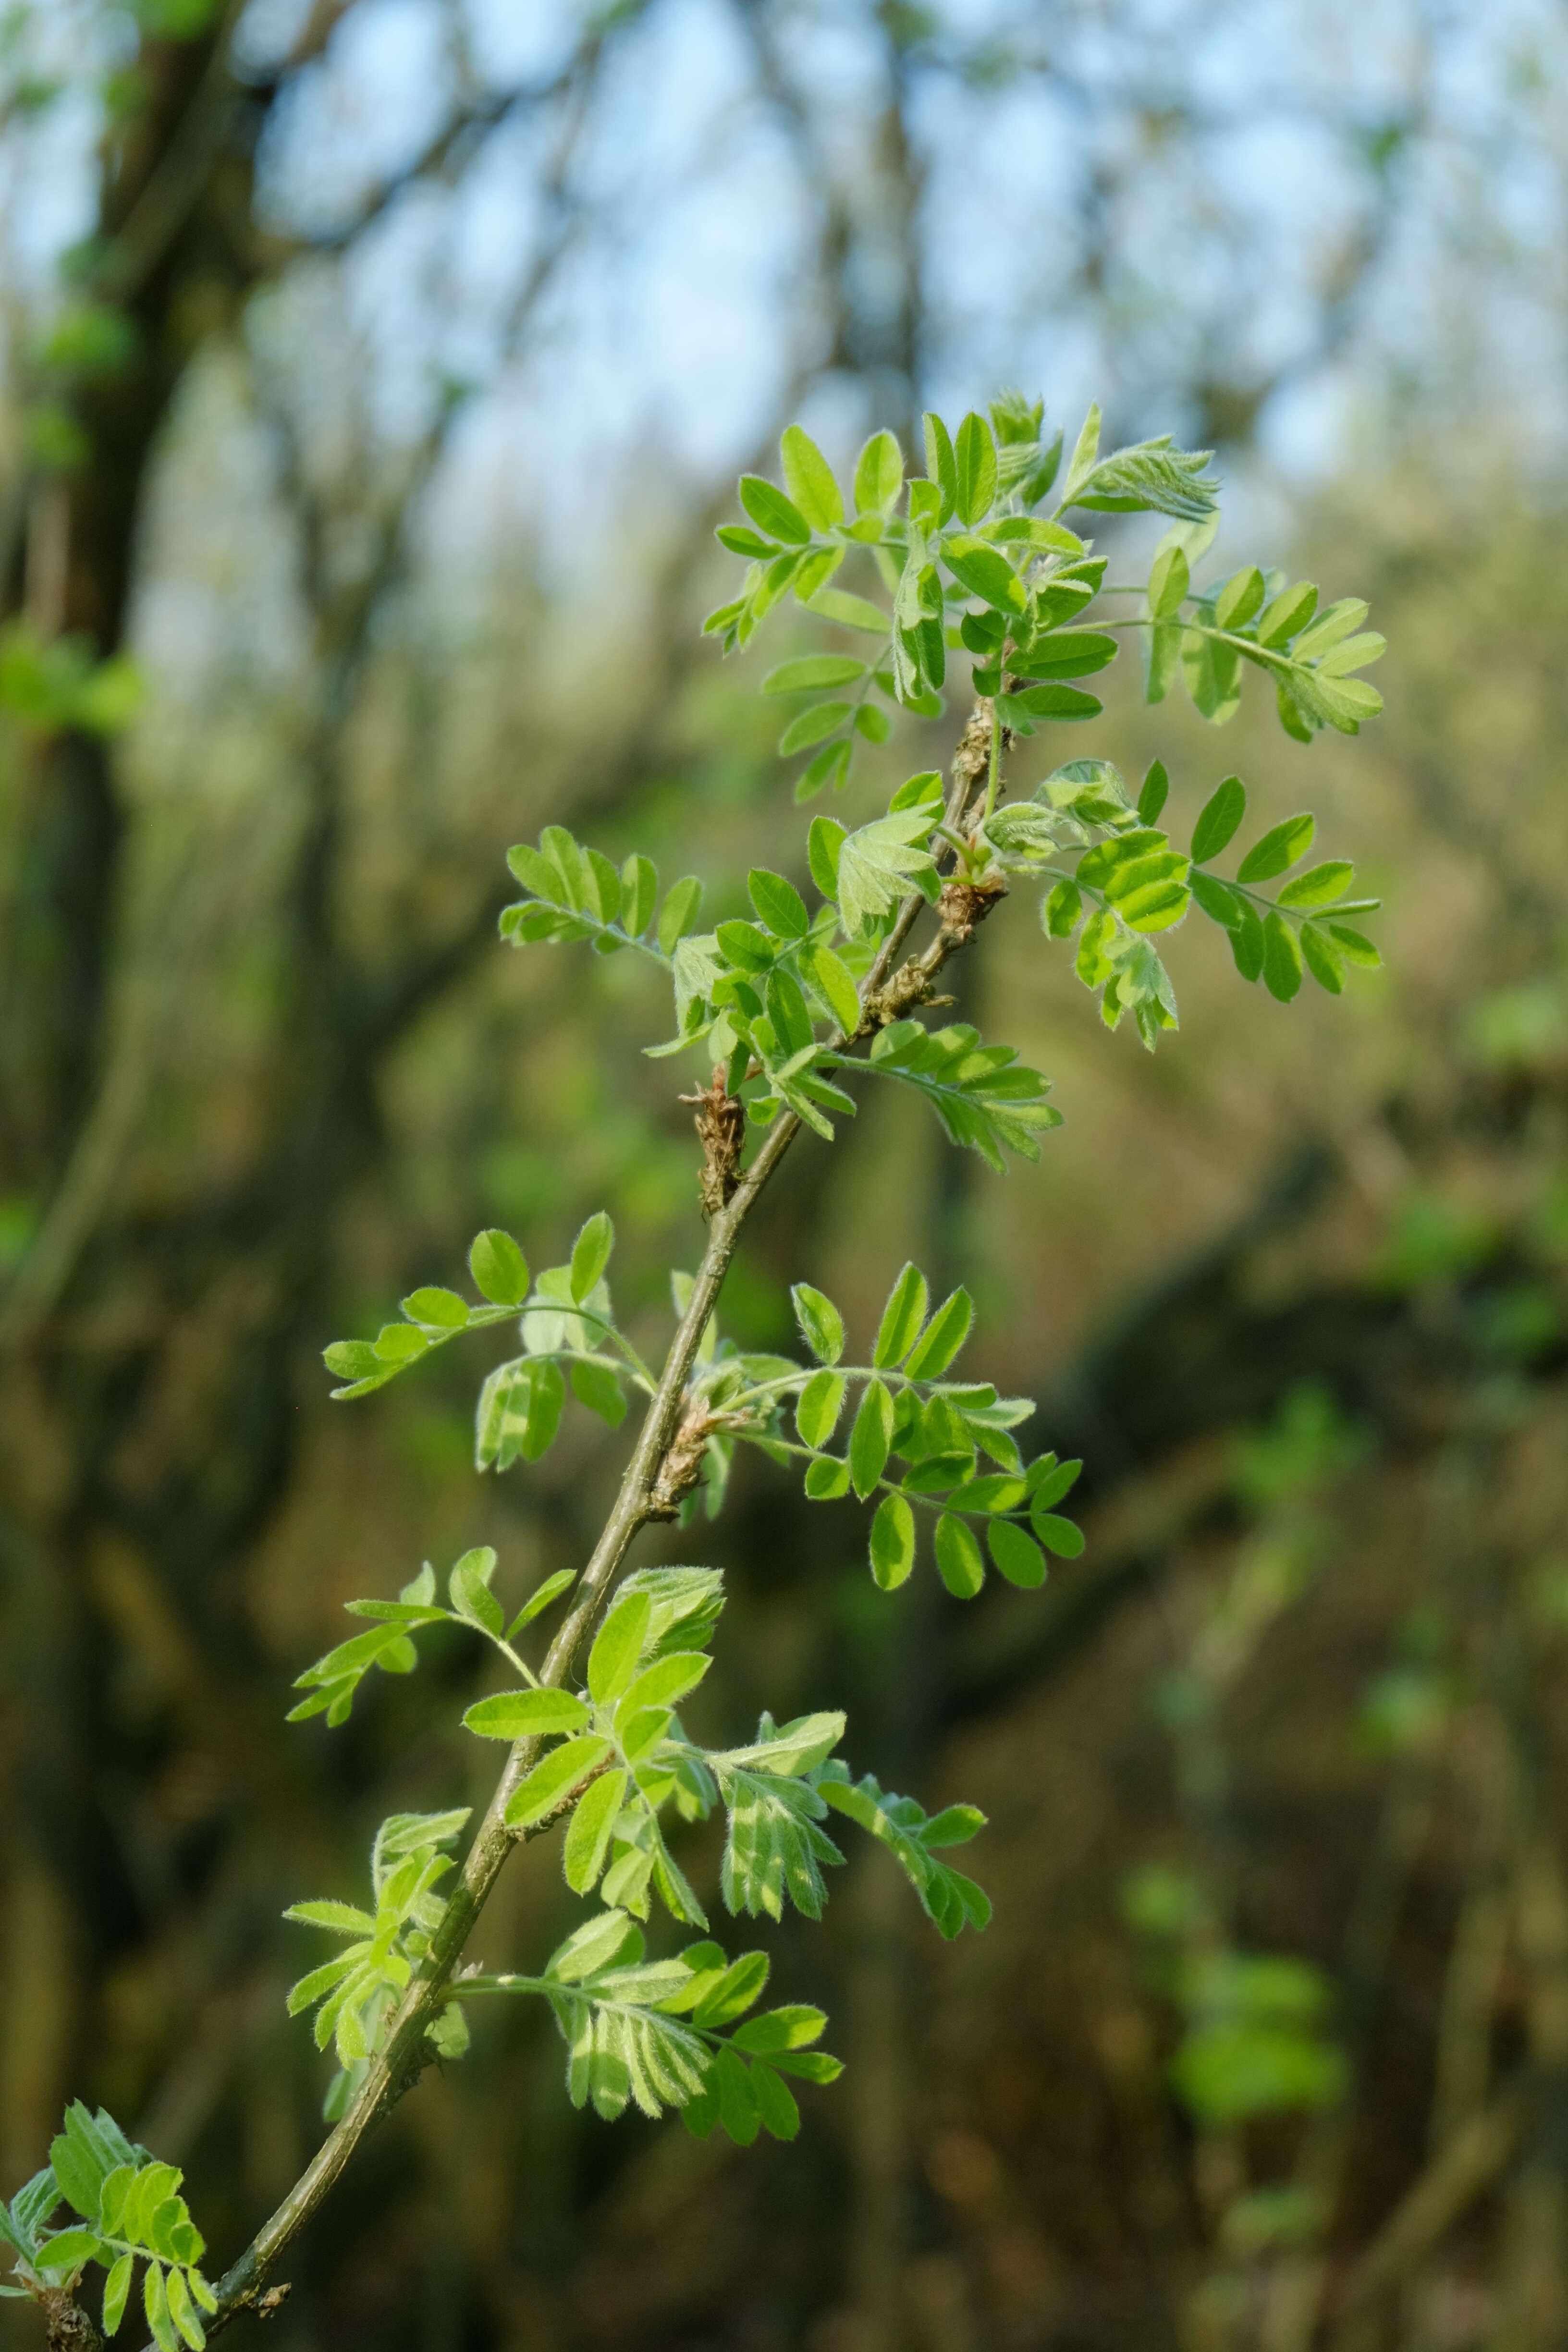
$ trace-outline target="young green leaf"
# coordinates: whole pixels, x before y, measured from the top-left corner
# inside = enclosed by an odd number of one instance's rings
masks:
[[[891,1395],[884,1383],[873,1381],[867,1387],[851,1429],[848,1451],[850,1476],[857,1496],[863,1500],[873,1491],[886,1466],[893,1435],[894,1410]]]
[[[810,940],[800,949],[798,961],[802,978],[825,1006],[846,1036],[854,1036],[860,1024],[860,1005],[854,978],[839,955],[818,940]]]
[[[838,1363],[845,1345],[845,1326],[839,1311],[825,1295],[804,1282],[793,1286],[791,1296],[798,1326],[808,1347],[821,1363],[830,1366]]]
[[[571,1296],[579,1306],[586,1301],[605,1272],[614,1246],[614,1226],[607,1213],[601,1211],[589,1218],[579,1232],[572,1252],[570,1274]]]
[[[1246,808],[1246,791],[1239,776],[1226,777],[1205,804],[1194,825],[1191,846],[1191,857],[1198,865],[1209,862],[1226,847],[1242,823]]]
[[[984,1564],[976,1538],[963,1519],[945,1511],[939,1517],[935,1533],[935,1549],[939,1571],[949,1591],[960,1599],[973,1598],[981,1591],[984,1579]]]
[[[895,506],[902,490],[904,471],[902,452],[895,436],[885,428],[872,435],[865,443],[857,460],[854,481],[855,500],[858,514],[889,514]]]
[[[808,863],[814,882],[825,898],[833,898],[837,895],[839,856],[843,843],[847,837],[847,828],[831,818],[819,815],[812,821],[809,830],[807,846]]]
[[[592,1646],[586,1675],[589,1692],[595,1703],[603,1705],[619,1696],[631,1682],[648,1635],[651,1604],[647,1591],[634,1591],[623,1594],[610,1610]]]
[[[1237,871],[1237,880],[1245,885],[1271,878],[1296,863],[1310,847],[1316,825],[1311,814],[1304,813],[1288,818],[1269,830],[1245,856]]]
[[[843,501],[832,471],[819,449],[798,425],[791,425],[782,436],[781,449],[784,479],[790,500],[815,530],[826,533],[844,520]]]
[[[1004,1578],[1015,1585],[1026,1590],[1037,1589],[1047,1579],[1047,1563],[1037,1544],[1014,1522],[1004,1518],[993,1518],[987,1523],[986,1537],[993,1561]]]
[[[902,1495],[892,1494],[883,1497],[873,1518],[869,1542],[870,1565],[875,1581],[883,1591],[894,1591],[908,1579],[915,1560],[915,1526],[913,1510]]]
[[[738,488],[741,502],[760,530],[773,539],[793,545],[805,545],[811,539],[811,529],[799,510],[777,487],[761,477],[742,476]]]
[[[810,929],[806,908],[795,886],[783,877],[767,869],[752,869],[748,877],[748,891],[760,921],[780,939],[794,940],[805,940]]]
[[[563,1865],[568,1885],[580,1895],[590,1893],[601,1875],[607,1858],[615,1822],[624,1803],[629,1779],[625,1769],[608,1771],[590,1785],[573,1814],[563,1844]]]
[[[694,929],[701,903],[702,885],[697,877],[686,877],[675,883],[666,895],[659,915],[657,933],[659,949],[666,956],[672,955],[678,942]]]
[[[553,1811],[612,1754],[611,1741],[598,1735],[583,1735],[550,1750],[520,1784],[506,1806],[505,1820],[509,1828],[532,1827]]]
[[[924,1276],[911,1262],[905,1264],[888,1298],[873,1349],[872,1363],[879,1370],[898,1365],[911,1349],[924,1322],[929,1304],[929,1289]]]
[[[590,1712],[582,1700],[570,1692],[553,1689],[524,1689],[499,1694],[471,1705],[461,1717],[465,1727],[480,1737],[510,1740],[575,1732],[590,1722]]]
[[[1264,948],[1263,978],[1269,993],[1281,1002],[1290,1002],[1299,992],[1301,982],[1302,957],[1296,935],[1277,913],[1270,912],[1263,920]]]
[[[763,677],[761,691],[772,695],[825,689],[856,682],[867,674],[868,664],[850,657],[833,655],[816,655],[797,657],[780,665]]]
[[[1190,574],[1186,553],[1178,544],[1161,548],[1151,568],[1148,587],[1149,614],[1156,620],[1168,618],[1177,614],[1189,591]]]
[[[1326,861],[1292,878],[1279,892],[1278,903],[1282,908],[1300,908],[1323,907],[1345,896],[1354,879],[1354,866],[1347,861]]]
[[[973,412],[965,415],[959,428],[954,447],[954,504],[959,519],[967,525],[977,524],[988,515],[995,497],[997,483],[997,457],[991,427],[984,418]]]
[[[485,1299],[498,1306],[521,1306],[527,1297],[530,1280],[529,1266],[521,1248],[510,1234],[499,1229],[488,1229],[476,1236],[469,1252],[469,1269],[476,1286]]]
[[[1141,826],[1151,827],[1154,825],[1165,803],[1169,791],[1168,774],[1162,761],[1154,759],[1146,772],[1137,804],[1137,814]]]
[[[824,1368],[811,1377],[798,1398],[795,1410],[796,1427],[803,1444],[816,1450],[827,1444],[838,1422],[847,1384],[843,1375]]]
[[[450,1572],[448,1591],[451,1608],[459,1618],[495,1638],[500,1636],[505,1617],[500,1603],[489,1588],[498,1560],[494,1549],[489,1547],[472,1549],[460,1557]]]
[[[968,1335],[973,1318],[973,1302],[966,1289],[960,1287],[955,1289],[931,1317],[909,1354],[903,1368],[908,1378],[913,1381],[939,1380],[959,1352]]]
[[[942,418],[933,413],[927,413],[922,420],[928,480],[937,488],[940,497],[939,520],[945,521],[954,509],[957,492],[954,454],[950,436]]]

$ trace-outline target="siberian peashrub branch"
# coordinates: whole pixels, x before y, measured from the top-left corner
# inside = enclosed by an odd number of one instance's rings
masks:
[[[1135,638],[1149,702],[1180,683],[1214,726],[1235,714],[1247,669],[1261,673],[1291,738],[1356,731],[1382,705],[1359,673],[1384,651],[1357,598],[1320,606],[1317,587],[1251,566],[1195,585],[1218,522],[1208,458],[1161,438],[1102,456],[1092,409],[1069,458],[1041,438],[1041,406],[1007,393],[952,433],[926,418],[924,478],[908,478],[895,437],[876,433],[855,465],[852,514],[827,461],[799,426],[783,436],[783,485],[747,476],[720,541],[748,564],[737,594],[704,625],[731,653],[791,602],[821,625],[821,649],[790,656],[761,681],[790,711],[779,740],[802,804],[847,790],[858,744],[887,741],[900,709],[939,718],[950,660],[968,661],[973,695],[950,774],[913,773],[863,823],[814,814],[794,875],[752,871],[749,914],[699,929],[703,887],[632,854],[619,866],[557,824],[509,854],[522,896],[500,919],[505,940],[645,957],[668,978],[672,1033],[647,1052],[700,1058],[694,1106],[707,1243],[696,1273],[671,1276],[675,1329],[658,1369],[615,1312],[609,1216],[589,1215],[566,1263],[534,1273],[510,1234],[481,1233],[468,1255],[472,1290],[418,1288],[376,1337],[327,1349],[338,1398],[362,1398],[466,1334],[505,1326],[517,1345],[479,1388],[474,1458],[480,1472],[540,1460],[572,1402],[617,1428],[635,1402],[642,1417],[612,1511],[586,1566],[514,1594],[489,1549],[348,1607],[363,1628],[303,1671],[292,1717],[344,1721],[366,1674],[413,1672],[423,1629],[455,1620],[500,1653],[514,1686],[469,1706],[462,1724],[502,1756],[488,1811],[393,1815],[376,1832],[364,1886],[291,1906],[315,1946],[288,2000],[334,2062],[323,2111],[331,2128],[305,2174],[222,2280],[209,2284],[177,2171],[77,2101],[39,2171],[0,2212],[16,2294],[40,2304],[54,2344],[89,2345],[120,2329],[133,2289],[160,2352],[176,2352],[263,2299],[264,2278],[376,2123],[434,2061],[459,2059],[493,2000],[546,2002],[565,2042],[567,2095],[605,2117],[676,2108],[693,2133],[795,2136],[797,2086],[835,2080],[816,2007],[763,2007],[769,1958],[721,1942],[680,1863],[680,1825],[724,1813],[718,1899],[729,1917],[819,1916],[847,1832],[881,1840],[942,1935],[987,1924],[988,1898],[948,1857],[984,1825],[972,1806],[928,1812],[845,1759],[845,1717],[819,1711],[715,1748],[691,1738],[679,1709],[707,1675],[724,1590],[713,1569],[624,1566],[642,1528],[720,1512],[736,1445],[753,1444],[815,1500],[869,1504],[869,1573],[890,1592],[931,1559],[950,1593],[972,1598],[990,1572],[1031,1590],[1083,1539],[1062,1508],[1080,1465],[1018,1445],[1034,1407],[958,1368],[973,1318],[963,1288],[935,1303],[915,1265],[900,1273],[868,1346],[817,1288],[795,1286],[800,1356],[751,1353],[721,1337],[715,1309],[746,1216],[803,1125],[831,1139],[867,1081],[907,1087],[997,1172],[1059,1122],[1045,1076],[968,1024],[934,1022],[937,974],[1003,899],[1027,885],[1046,941],[1067,944],[1110,1029],[1130,1016],[1150,1051],[1178,1017],[1162,943],[1194,907],[1226,935],[1238,971],[1282,1001],[1377,963],[1348,862],[1308,864],[1315,821],[1303,813],[1267,829],[1222,873],[1247,811],[1240,778],[1219,781],[1179,840],[1164,828],[1170,785],[1157,760],[1134,793],[1104,758],[1048,765],[1023,747],[1042,729],[1094,720],[1102,706],[1087,686]],[[557,1948],[494,1976],[463,1966],[468,1934],[514,1844],[554,1833],[584,1918]],[[1151,510],[1172,519],[1142,581],[1109,583],[1083,517]],[[91,2265],[106,2272],[96,2316],[75,2299]]]

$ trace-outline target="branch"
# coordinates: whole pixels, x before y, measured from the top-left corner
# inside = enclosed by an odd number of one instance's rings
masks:
[[[370,2128],[391,2110],[429,2062],[426,2032],[444,2005],[450,1979],[510,1850],[526,1838],[505,1823],[507,1803],[537,1759],[542,1742],[536,1738],[514,1744],[424,1963],[389,2021],[384,2042],[344,2115],[300,2179],[217,2286],[218,2307],[206,2329],[209,2335],[258,2301],[264,2275],[322,2203]],[[579,1584],[576,1601],[554,1639],[539,1678],[542,1687],[561,1688],[637,1533],[658,1516],[658,1476],[680,1421],[687,1383],[748,1215],[799,1131],[800,1119],[786,1112],[773,1125],[728,1205],[712,1215],[704,1256],[611,1512]],[[956,830],[985,775],[984,743],[996,725],[990,702],[979,704],[955,756],[946,821]],[[859,991],[863,1010],[884,986],[926,900],[913,893],[900,907],[899,918]],[[917,961],[922,974],[932,977],[968,936],[943,927]],[[835,1051],[849,1046],[860,1034],[860,1025],[831,1041]]]

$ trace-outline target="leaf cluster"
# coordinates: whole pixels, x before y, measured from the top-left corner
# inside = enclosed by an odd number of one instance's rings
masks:
[[[148,2325],[161,2352],[177,2352],[181,2343],[199,2352],[206,2340],[201,2316],[216,2311],[216,2298],[199,2267],[205,2246],[181,2195],[182,2172],[131,2141],[105,2109],[93,2113],[77,2100],[66,2111],[62,2130],[50,2146],[48,2165],[26,2184],[7,2207],[0,2202],[0,2242],[12,2251],[17,2273],[33,2287],[74,2289],[89,2262],[106,2270],[101,2308],[102,2333],[111,2337],[120,2328],[138,2263],[142,2266],[142,2303]],[[49,2226],[63,2202],[78,2218],[60,2227]],[[16,2295],[28,2289],[0,2285],[0,2294]]]

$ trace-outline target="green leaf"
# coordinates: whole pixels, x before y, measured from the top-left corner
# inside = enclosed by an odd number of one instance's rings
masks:
[[[854,480],[855,503],[858,514],[889,514],[896,505],[902,488],[904,474],[902,452],[895,436],[885,428],[872,435],[865,443],[857,460]]]
[[[832,655],[816,655],[794,658],[774,668],[763,680],[762,692],[772,695],[824,689],[852,683],[866,676],[868,664],[850,657]]]
[[[1190,589],[1190,572],[1186,554],[1179,545],[1164,546],[1157,552],[1149,575],[1148,600],[1150,614],[1156,620],[1168,618],[1177,614]]]
[[[1291,816],[1268,831],[1247,854],[1237,870],[1237,880],[1245,885],[1274,877],[1297,862],[1310,847],[1315,829],[1314,817],[1305,813]]]
[[[797,960],[803,979],[826,1007],[845,1035],[851,1038],[859,1027],[860,1005],[854,978],[839,955],[818,940],[804,945]]]
[[[100,2258],[102,2252],[100,2242],[95,2231],[83,2228],[69,2228],[40,2241],[37,2258],[52,2269],[76,2269],[89,2261]]]
[[[1146,772],[1137,804],[1137,813],[1141,826],[1152,827],[1163,811],[1169,793],[1169,778],[1163,761],[1155,758]]]
[[[701,904],[702,885],[696,877],[687,877],[676,882],[666,895],[659,915],[657,936],[660,950],[668,956],[673,954],[677,943],[694,929]]]
[[[570,1270],[570,1286],[573,1300],[580,1305],[586,1301],[603,1276],[613,1250],[615,1236],[613,1223],[603,1210],[590,1217],[582,1227],[573,1247]]]
[[[1278,914],[1270,912],[1264,919],[1264,950],[1263,980],[1270,994],[1281,1002],[1290,1002],[1299,992],[1301,983],[1302,956],[1295,933]]]
[[[831,898],[837,896],[839,856],[843,842],[847,837],[847,829],[836,820],[820,815],[813,819],[808,833],[807,852],[809,867],[816,885],[824,897]]]
[[[324,1927],[334,1933],[364,1936],[374,1934],[376,1923],[373,1916],[355,1906],[333,1899],[306,1901],[290,1906],[281,1915],[285,1919]]]
[[[837,897],[845,930],[853,938],[868,921],[886,915],[912,887],[933,898],[936,894],[936,871],[929,843],[933,814],[928,808],[892,813],[846,835],[838,845]]]
[[[1239,776],[1226,776],[1204,805],[1194,826],[1191,845],[1192,859],[1200,865],[1210,861],[1227,846],[1242,822],[1246,808],[1246,791]]]
[[[826,1892],[820,1865],[842,1862],[841,1853],[816,1824],[826,1816],[827,1806],[813,1786],[798,1779],[713,1760],[712,1766],[727,1807],[728,1830],[721,1870],[721,1893],[730,1913],[782,1918],[785,1894],[806,1918],[820,1918]],[[694,2012],[698,2025],[716,2024],[754,2001],[763,1987],[754,1973],[730,1993],[725,1989],[744,1964],[739,1963]]]
[[[1061,509],[1073,503],[1076,492],[1090,476],[1098,456],[1102,417],[1098,404],[1091,404],[1078,438],[1063,488]]]
[[[801,1392],[795,1406],[796,1428],[803,1443],[815,1450],[822,1448],[830,1441],[841,1412],[847,1383],[844,1376],[825,1368],[814,1374]]]
[[[145,2315],[160,2352],[178,2352],[178,2342],[170,2319],[163,2271],[158,2263],[150,2263],[144,2274],[143,2295]]]
[[[1004,1147],[1031,1160],[1038,1158],[1037,1133],[1061,1124],[1060,1115],[1045,1101],[1048,1081],[1019,1062],[1013,1047],[982,1045],[976,1030],[965,1024],[930,1033],[913,1020],[891,1024],[879,1032],[862,1067],[917,1087],[933,1107],[952,1141],[977,1150],[994,1170],[1002,1172]]]
[[[746,973],[759,973],[767,970],[774,960],[775,944],[760,927],[742,919],[732,919],[718,924],[715,937],[719,950],[731,966]]]
[[[939,518],[944,521],[955,507],[957,491],[954,453],[947,429],[941,417],[933,413],[927,413],[923,418],[923,427],[927,478],[938,489],[940,496]]]
[[[1238,906],[1238,920],[1229,934],[1233,956],[1237,971],[1249,982],[1256,982],[1263,970],[1265,949],[1263,926],[1254,908],[1243,901]]]
[[[469,1311],[465,1301],[455,1293],[442,1287],[429,1286],[417,1290],[400,1302],[402,1312],[413,1321],[439,1329],[459,1329],[466,1327]]]
[[[618,1427],[626,1414],[626,1401],[616,1372],[607,1366],[580,1359],[571,1362],[568,1376],[572,1389],[578,1401],[602,1419],[612,1428]]]
[[[514,1741],[521,1738],[575,1732],[591,1721],[590,1711],[580,1698],[565,1690],[528,1688],[498,1694],[471,1705],[461,1717],[465,1727],[481,1737]]]
[[[961,585],[995,609],[1019,616],[1029,610],[1027,589],[1001,550],[976,536],[953,534],[941,541],[942,558]]]
[[[651,1601],[647,1591],[636,1590],[622,1593],[609,1612],[592,1646],[586,1672],[589,1694],[596,1704],[603,1705],[622,1696],[634,1676],[649,1633]]]
[[[889,1848],[913,1884],[922,1906],[944,1937],[952,1937],[967,1924],[983,1929],[991,1916],[990,1903],[978,1885],[937,1859],[931,1845],[956,1843],[984,1826],[984,1817],[973,1808],[952,1808],[930,1822],[915,1801],[885,1794],[871,1775],[851,1782],[847,1768],[835,1759],[818,1774],[818,1786],[832,1810],[844,1813]],[[779,2056],[773,2063],[793,2073],[805,2073],[805,2062]]]
[[[489,1229],[478,1234],[469,1250],[469,1270],[477,1288],[485,1299],[498,1306],[521,1306],[529,1293],[530,1271],[521,1249],[510,1234],[499,1229]]]
[[[588,1895],[599,1879],[608,1855],[614,1825],[625,1801],[629,1777],[624,1769],[608,1771],[592,1784],[579,1802],[569,1823],[563,1845],[563,1864],[567,1885],[578,1895]]]
[[[868,1382],[851,1429],[848,1452],[851,1482],[858,1498],[865,1499],[878,1484],[887,1465],[893,1433],[894,1409],[891,1396],[884,1382]]]
[[[808,1464],[804,1481],[805,1493],[807,1499],[815,1501],[829,1501],[842,1498],[849,1490],[850,1475],[848,1462],[831,1458],[820,1458]]]
[[[869,1539],[869,1559],[874,1580],[882,1591],[894,1591],[907,1580],[913,1567],[915,1555],[915,1525],[913,1510],[902,1495],[891,1494],[883,1497],[874,1517]]]
[[[1047,1549],[1059,1557],[1073,1558],[1079,1556],[1085,1548],[1085,1540],[1081,1529],[1072,1520],[1044,1510],[1031,1510],[1031,1524],[1035,1535]]]
[[[1345,982],[1345,960],[1332,939],[1311,922],[1302,924],[1300,938],[1300,947],[1305,965],[1321,986],[1332,994],[1342,994]]]
[[[821,1364],[836,1365],[842,1355],[846,1338],[843,1318],[836,1306],[824,1294],[805,1283],[793,1286],[791,1296],[798,1326],[805,1340]]]
[[[1081,721],[1100,715],[1103,706],[1097,697],[1063,682],[1048,681],[1028,687],[1020,693],[1000,695],[995,705],[1004,723],[1017,731],[1030,732],[1033,721],[1039,719],[1058,721]]]
[[[793,940],[805,940],[810,929],[809,919],[804,901],[794,885],[783,877],[767,869],[752,869],[748,876],[748,892],[760,920],[780,939]]]
[[[1009,665],[1021,676],[1040,680],[1068,679],[1100,672],[1114,660],[1120,649],[1119,640],[1109,633],[1081,628],[1058,628],[1038,637]],[[1018,697],[1031,709],[1036,709],[1026,691]],[[1051,707],[1044,699],[1038,707],[1043,712]]]
[[[814,529],[826,534],[844,520],[843,501],[831,469],[819,449],[798,425],[790,425],[782,436],[781,449],[785,487],[793,505]]]
[[[798,713],[789,723],[779,737],[776,749],[779,756],[785,757],[819,742],[840,728],[850,714],[852,706],[846,699],[831,699],[813,706]]]
[[[1055,939],[1068,939],[1081,918],[1083,907],[1082,896],[1075,883],[1065,878],[1057,883],[1041,903],[1040,911],[1042,928],[1048,936]]]
[[[1279,906],[1296,908],[1322,907],[1345,896],[1354,879],[1354,866],[1345,861],[1326,861],[1294,877],[1279,894]]]
[[[984,1564],[976,1538],[964,1520],[945,1511],[939,1517],[935,1533],[935,1549],[938,1567],[944,1585],[956,1597],[966,1600],[978,1594],[984,1581]]]
[[[805,545],[811,539],[811,528],[798,509],[778,487],[757,476],[742,476],[738,489],[741,502],[759,529],[774,540],[793,545]]]
[[[108,2144],[82,2101],[73,2101],[65,2115],[63,2132],[53,2139],[49,2151],[49,2165],[59,2193],[88,2221],[97,2221],[102,2183],[116,2168],[117,2152]]]
[[[812,613],[838,625],[887,638],[890,625],[889,614],[863,597],[834,588],[819,589],[807,599],[807,607]]]
[[[992,1518],[987,1525],[986,1538],[993,1561],[1005,1579],[1017,1587],[1032,1591],[1044,1583],[1047,1571],[1047,1563],[1037,1544],[1015,1523],[1004,1518]]]
[[[1079,477],[1080,460],[1076,457],[1062,507],[1073,505],[1117,512],[1154,509],[1180,520],[1202,520],[1214,509],[1220,484],[1204,471],[1214,453],[1181,451],[1167,435],[1124,448],[1095,462]],[[1091,411],[1098,443],[1098,411]]]
[[[657,897],[658,873],[652,861],[635,852],[625,859],[620,874],[621,923],[629,937],[640,938],[652,919]]]
[[[506,1806],[505,1818],[508,1827],[523,1828],[535,1824],[552,1812],[613,1752],[610,1740],[596,1735],[583,1735],[550,1750],[520,1784]]]
[[[910,1353],[903,1369],[910,1381],[938,1380],[960,1351],[968,1335],[973,1318],[973,1302],[966,1289],[960,1287],[955,1289],[931,1317]]]
[[[193,2352],[203,2352],[206,2337],[192,2305],[182,2268],[173,2265],[167,2274],[166,2290],[171,2319]]]
[[[754,2063],[750,2071],[751,2087],[762,2126],[773,2137],[782,2141],[792,2141],[798,2134],[801,2121],[798,2106],[784,2083],[770,2066]]]
[[[1331,921],[1328,926],[1329,934],[1342,954],[1349,963],[1368,970],[1381,970],[1383,960],[1375,945],[1352,928]]]
[[[448,1591],[452,1610],[463,1620],[489,1635],[500,1636],[505,1618],[500,1603],[489,1588],[498,1559],[491,1547],[471,1549],[458,1559],[449,1574]]]
[[[1266,592],[1262,572],[1256,565],[1239,570],[1226,583],[1215,600],[1215,614],[1217,625],[1227,632],[1240,630],[1258,613],[1263,604]]]
[[[1281,646],[1308,623],[1316,608],[1318,592],[1314,583],[1300,582],[1288,587],[1268,604],[1259,615],[1257,632],[1259,644],[1271,648]]]
[[[129,2252],[119,2256],[110,2268],[104,2287],[102,2309],[102,2333],[110,2338],[118,2331],[124,2311],[133,2272],[133,2258]]]
[[[991,427],[984,418],[972,412],[965,416],[958,430],[954,451],[954,504],[959,518],[967,525],[977,524],[988,515],[995,497],[997,483],[997,457]]]
[[[906,1263],[896,1281],[887,1301],[873,1349],[872,1363],[879,1370],[896,1366],[911,1349],[924,1323],[929,1304],[929,1289],[924,1276],[912,1263]]]
[[[793,792],[796,805],[809,802],[830,785],[836,791],[841,789],[847,776],[853,755],[853,746],[849,740],[841,739],[818,750],[800,773]]]

